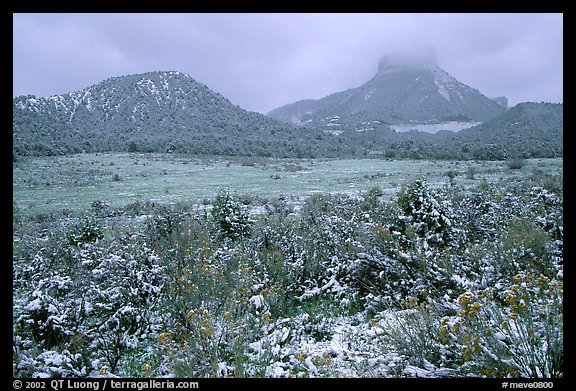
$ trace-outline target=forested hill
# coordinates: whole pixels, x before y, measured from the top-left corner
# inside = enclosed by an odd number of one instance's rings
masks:
[[[344,131],[339,136],[372,155],[394,158],[427,159],[484,160],[504,160],[517,157],[530,158],[563,157],[563,104],[541,103],[520,103],[499,116],[476,126],[456,132],[448,131],[441,131],[435,134],[416,131],[398,132],[391,130],[367,131]]]
[[[318,155],[330,155],[330,149],[342,149],[334,138],[319,130],[303,129],[282,123],[261,114],[244,110],[188,75],[178,72],[151,72],[147,73],[110,78],[100,83],[77,92],[43,98],[31,96],[18,96],[13,99],[13,149],[15,155],[55,155],[71,153],[112,151],[175,152],[205,154],[250,155],[284,157],[314,157]]]
[[[474,160],[503,160],[513,158],[547,158],[563,156],[563,104],[543,103],[519,103],[498,117],[478,125],[455,133],[443,131],[433,135],[413,132],[401,134],[412,144],[412,157],[444,159]]]
[[[444,131],[434,134],[413,131],[397,133],[384,123],[373,124],[363,129],[343,129],[339,132],[311,127],[302,127],[280,122],[261,114],[244,110],[188,75],[178,72],[149,72],[149,73],[111,78],[80,91],[50,97],[18,96],[13,99],[13,157],[62,155],[72,153],[122,151],[302,158],[335,157],[372,157],[450,159],[506,159],[512,157],[558,157],[563,155],[563,105],[547,103],[523,103],[480,125],[457,133]]]
[[[457,133],[457,137],[463,145],[476,148],[475,154],[481,157],[491,159],[510,155],[514,153],[527,157],[558,157],[563,156],[563,104],[527,102],[518,104],[500,116],[471,128],[463,130]]]

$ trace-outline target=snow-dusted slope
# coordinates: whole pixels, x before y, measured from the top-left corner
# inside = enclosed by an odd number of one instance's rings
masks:
[[[97,121],[101,123],[111,122],[117,128],[121,120],[124,125],[136,127],[148,126],[151,121],[163,125],[175,125],[179,127],[192,126],[193,122],[178,124],[179,120],[188,119],[203,120],[218,112],[234,112],[237,108],[226,99],[184,73],[176,72],[150,72],[148,73],[110,78],[91,87],[75,92],[43,98],[24,96],[15,98],[15,108],[52,116],[56,119],[81,126],[83,121]],[[167,115],[168,109],[172,115]]]
[[[13,120],[14,150],[16,154],[33,154],[48,155],[65,153],[110,151],[189,152],[208,154],[236,154],[289,157],[313,157],[315,152],[329,146],[330,140],[323,140],[327,135],[319,130],[297,128],[270,118],[262,114],[244,110],[185,73],[173,72],[151,72],[110,78],[83,90],[50,97],[18,96],[13,99]]]

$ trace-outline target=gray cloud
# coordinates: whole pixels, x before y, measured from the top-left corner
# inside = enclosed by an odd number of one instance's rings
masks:
[[[175,70],[185,72],[244,108],[265,113],[281,105],[308,98],[319,98],[334,92],[359,86],[377,73],[379,58],[393,51],[415,51],[428,47],[436,50],[438,64],[458,79],[491,97],[505,95],[514,104],[524,101],[563,102],[563,14],[358,14],[13,14],[13,95],[30,94],[46,96],[79,90],[109,77],[158,70]]]

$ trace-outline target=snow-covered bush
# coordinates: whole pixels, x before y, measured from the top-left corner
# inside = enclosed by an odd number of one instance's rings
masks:
[[[40,279],[37,283],[36,288],[31,294],[29,301],[25,308],[26,315],[19,320],[23,322],[24,326],[29,329],[32,336],[42,348],[50,348],[59,345],[68,340],[72,332],[66,327],[70,317],[74,317],[73,313],[74,309],[68,307],[65,299],[69,296],[73,287],[71,277],[56,274]]]
[[[180,270],[171,280],[167,287],[165,300],[163,304],[164,312],[163,332],[159,335],[156,349],[165,359],[156,371],[159,375],[164,372],[173,373],[182,377],[212,377],[245,376],[249,373],[245,367],[248,344],[259,337],[261,327],[271,320],[267,299],[273,292],[257,282],[256,274],[236,249],[224,247],[215,249],[209,256],[207,251],[202,259],[188,259],[189,266]]]
[[[219,234],[223,237],[236,240],[249,235],[251,223],[247,209],[237,197],[233,195],[227,190],[221,190],[212,202],[211,216],[218,229]]]
[[[254,226],[251,237],[251,243],[248,247],[254,249],[250,265],[259,284],[263,284],[274,293],[269,295],[267,299],[272,316],[276,318],[285,316],[297,301],[296,297],[303,293],[305,279],[304,266],[308,255],[302,237],[294,226],[294,222],[288,219],[266,220],[265,224]]]
[[[455,221],[466,233],[466,242],[471,243],[493,240],[498,233],[500,227],[506,223],[509,210],[498,202],[498,190],[495,186],[481,185],[476,188],[471,192],[462,197],[455,203],[457,216]]]
[[[103,238],[103,230],[101,225],[97,219],[94,216],[86,215],[80,221],[69,228],[67,234],[68,241],[73,245],[77,245],[80,243],[88,243],[96,241]]]
[[[537,276],[531,272],[515,275],[511,284],[497,289],[489,287],[481,291],[466,291],[457,298],[460,309],[456,316],[443,318],[440,330],[440,336],[447,345],[460,350],[461,372],[493,377],[563,377],[563,291],[562,282],[542,275]]]
[[[145,246],[138,248],[122,246],[107,256],[94,261],[85,260],[86,264],[90,265],[92,277],[91,282],[92,288],[85,294],[84,298],[92,309],[94,320],[98,319],[98,329],[94,332],[91,342],[91,348],[101,352],[111,372],[115,372],[121,364],[125,354],[138,346],[148,338],[148,334],[156,332],[159,326],[158,303],[161,296],[165,277],[163,269],[157,256]]]
[[[406,308],[406,300],[411,297],[417,298],[420,303],[427,303],[438,299],[455,288],[450,275],[453,271],[453,249],[445,244],[453,244],[456,230],[452,224],[452,211],[449,200],[444,200],[441,195],[431,190],[424,182],[419,181],[407,187],[398,197],[398,204],[402,210],[394,209],[390,204],[389,209],[397,211],[396,218],[388,220],[388,224],[368,223],[362,241],[364,250],[356,252],[354,259],[348,266],[347,271],[351,278],[353,286],[358,289],[365,302],[365,308],[376,313],[391,307]]]
[[[424,180],[418,180],[403,188],[398,196],[398,203],[403,213],[399,217],[399,224],[401,232],[409,235],[412,230],[417,235],[425,239],[428,243],[439,246],[451,244],[453,233],[453,215],[451,202],[446,199],[442,199]]]
[[[438,342],[438,334],[439,324],[437,320],[437,315],[425,305],[417,305],[414,299],[412,307],[404,310],[384,311],[376,315],[372,321],[375,335],[379,340],[381,351],[385,353],[394,352],[406,358],[410,364],[423,367],[429,364],[438,365],[440,362],[440,345]]]
[[[47,263],[37,260],[35,270],[36,281],[31,281],[30,292],[23,296],[23,304],[15,306],[15,334],[18,338],[15,342],[16,373],[23,376],[39,376],[43,374],[54,376],[88,376],[93,371],[99,371],[92,364],[96,360],[106,366],[110,372],[122,372],[123,361],[127,353],[139,348],[155,330],[157,319],[157,302],[162,293],[164,273],[155,254],[135,237],[131,243],[120,245],[113,242],[103,247],[92,243],[75,245],[72,254],[76,268],[69,268],[67,264]],[[46,358],[50,356],[50,365],[46,366]]]

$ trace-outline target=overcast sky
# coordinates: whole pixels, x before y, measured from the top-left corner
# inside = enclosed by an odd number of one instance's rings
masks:
[[[435,47],[438,65],[460,81],[473,87],[489,97],[506,96],[511,106],[524,101],[563,102],[563,14],[342,14],[102,14],[13,14],[13,95],[51,96],[80,90],[110,77],[153,71],[178,71],[186,73],[243,108],[264,113],[282,105],[309,98],[320,98],[332,93],[359,86],[374,76],[378,68],[378,60],[388,52],[411,48]]]

